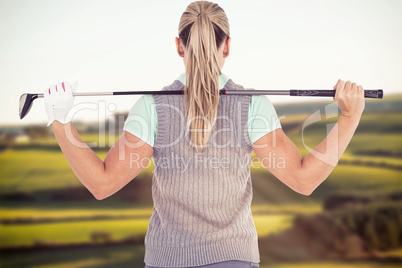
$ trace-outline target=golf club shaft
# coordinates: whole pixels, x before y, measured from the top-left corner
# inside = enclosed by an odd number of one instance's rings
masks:
[[[301,90],[296,90],[290,89],[292,90],[220,90],[220,95],[284,95],[297,96],[320,97],[334,97],[336,90],[323,90],[319,89]],[[184,93],[184,91],[162,91],[129,91],[107,92],[81,92],[73,93],[73,96],[100,96],[123,95],[145,95],[149,94],[156,95],[180,95]],[[374,90],[364,90],[364,94],[365,98],[383,98],[383,91],[380,89],[376,89]],[[43,93],[37,95],[38,98],[43,98]]]

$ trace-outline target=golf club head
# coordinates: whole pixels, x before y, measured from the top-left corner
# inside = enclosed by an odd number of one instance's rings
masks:
[[[34,94],[24,93],[26,94],[22,94],[19,101],[19,113],[20,119],[23,119],[29,112],[32,106],[33,102],[37,97],[38,99],[38,94]]]

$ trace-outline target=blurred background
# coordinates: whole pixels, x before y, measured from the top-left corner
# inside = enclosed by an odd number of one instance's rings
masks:
[[[18,117],[18,99],[21,94],[41,92],[51,85],[62,81],[79,82],[78,91],[157,90],[173,82],[184,70],[182,59],[177,56],[174,43],[181,14],[191,1],[12,1],[1,0],[0,5],[0,143],[0,267],[143,267],[144,248],[143,241],[152,209],[151,186],[152,164],[117,194],[98,202],[76,178],[59,148],[51,129],[47,128],[43,100],[36,100],[30,114],[21,121]],[[252,209],[259,237],[261,267],[402,267],[402,93],[399,88],[402,83],[402,1],[379,1],[260,1],[217,1],[225,11],[231,25],[232,47],[223,71],[236,83],[254,89],[331,89],[338,79],[351,80],[368,89],[383,88],[385,99],[367,101],[365,111],[352,142],[331,175],[308,197],[294,192],[257,164],[251,170],[254,189]],[[122,131],[122,120],[139,97],[80,97],[75,103],[93,108],[84,109],[75,115],[73,122],[85,142],[92,145],[97,155],[103,159]],[[270,97],[280,117],[282,127],[304,156],[326,136],[327,127],[337,121],[338,115],[326,115],[325,106],[333,104],[332,98]],[[307,118],[319,110],[322,116],[320,121],[302,128]]]

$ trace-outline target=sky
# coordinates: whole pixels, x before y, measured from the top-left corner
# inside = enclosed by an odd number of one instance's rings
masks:
[[[43,99],[36,100],[29,114],[21,121],[18,115],[18,100],[22,93],[41,93],[51,85],[65,81],[79,81],[77,92],[85,92],[137,90],[159,90],[173,82],[184,70],[183,60],[177,55],[174,39],[178,34],[178,26],[180,18],[190,1],[151,1],[55,0],[0,0],[0,125],[15,124],[46,123],[47,119]],[[222,71],[236,83],[248,88],[263,89],[332,89],[338,79],[347,80],[361,84],[366,89],[383,89],[385,95],[401,92],[402,74],[402,1],[396,0],[295,0],[249,1],[224,0],[216,1],[225,11],[229,20],[232,40],[230,54]],[[114,96],[110,97],[76,97],[75,104],[95,104],[99,109],[85,109],[75,115],[74,120],[89,121],[106,118],[116,111],[129,111],[139,96]],[[273,103],[311,101],[312,98],[281,96],[269,98]]]

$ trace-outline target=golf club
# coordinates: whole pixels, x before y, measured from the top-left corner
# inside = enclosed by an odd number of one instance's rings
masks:
[[[220,95],[280,95],[318,97],[334,97],[335,93],[335,90],[296,90],[292,89],[288,90],[222,90],[218,91]],[[166,94],[171,95],[177,95],[184,94],[184,91],[181,90],[177,91],[129,91],[107,92],[97,92],[77,93],[73,93],[73,96],[100,96],[123,95],[144,95],[148,94],[157,95],[162,95]],[[29,112],[35,99],[44,97],[43,93],[32,94],[30,93],[26,93],[21,96],[19,102],[19,113],[20,119],[23,119]],[[372,98],[383,99],[383,89],[376,89],[374,90],[364,90],[364,94],[365,98]]]

